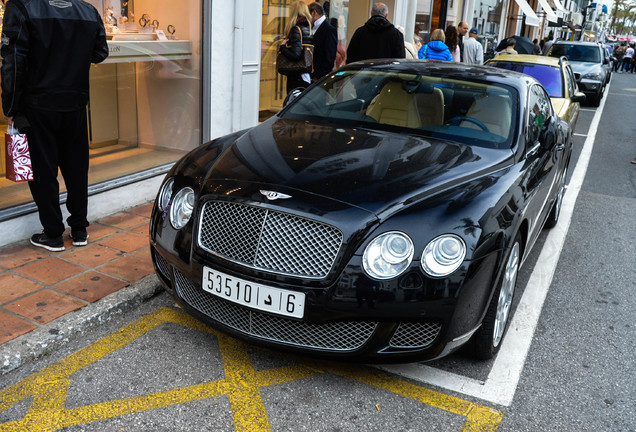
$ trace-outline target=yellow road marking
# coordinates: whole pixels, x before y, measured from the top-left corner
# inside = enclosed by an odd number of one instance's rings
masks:
[[[461,432],[495,431],[504,416],[501,412],[399,380],[383,373],[363,367],[322,362],[310,365],[298,364],[261,371],[256,370],[250,359],[245,344],[214,330],[181,311],[165,308],[161,308],[99,340],[11,386],[0,392],[0,413],[32,395],[33,400],[24,419],[0,423],[0,431],[35,431],[50,432],[66,427],[85,424],[138,412],[221,396],[227,396],[230,403],[235,429],[240,432],[271,431],[266,408],[260,395],[260,389],[325,373],[329,373],[362,383],[456,414],[467,417]],[[169,390],[69,409],[64,408],[72,374],[96,362],[164,323],[172,323],[215,335],[218,339],[224,365],[225,379]]]

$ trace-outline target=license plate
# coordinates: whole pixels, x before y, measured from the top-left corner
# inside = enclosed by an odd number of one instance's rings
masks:
[[[202,280],[202,289],[214,295],[247,307],[290,317],[300,318],[304,316],[305,297],[304,293],[276,288],[238,278],[204,266]]]

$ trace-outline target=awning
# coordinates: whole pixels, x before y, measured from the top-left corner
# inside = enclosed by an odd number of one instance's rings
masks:
[[[539,19],[534,11],[527,2],[526,0],[515,0],[518,5],[525,16],[526,16],[525,23],[527,25],[538,27],[539,25]]]
[[[548,21],[555,22],[557,22],[558,18],[555,13],[552,9],[547,0],[538,0],[541,5],[541,6],[546,13],[546,17]]]
[[[560,1],[561,0],[551,0],[552,4],[553,3],[557,10],[564,12],[568,12],[567,11],[563,6]]]

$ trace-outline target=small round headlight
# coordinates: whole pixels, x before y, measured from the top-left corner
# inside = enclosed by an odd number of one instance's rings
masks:
[[[175,229],[181,229],[187,224],[192,214],[195,202],[194,190],[189,187],[185,187],[177,192],[172,202],[170,209],[170,222]]]
[[[407,269],[412,259],[414,251],[412,240],[406,234],[399,232],[388,232],[380,235],[370,242],[366,248],[363,255],[363,268],[368,275],[376,279],[389,279],[397,276]]]
[[[455,271],[462,263],[465,257],[466,251],[466,247],[464,241],[458,236],[451,234],[445,234],[434,239],[427,245],[423,252],[421,260],[421,266],[426,273],[433,277],[443,277],[448,275]]]
[[[169,178],[163,185],[160,191],[158,199],[158,207],[161,211],[165,211],[169,203],[172,196],[174,182],[174,178]]]

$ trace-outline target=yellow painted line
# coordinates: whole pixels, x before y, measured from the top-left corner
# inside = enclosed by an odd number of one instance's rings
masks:
[[[359,382],[456,414],[467,417],[462,432],[495,431],[504,416],[501,412],[393,378],[388,375],[364,367],[329,363],[296,364],[262,371],[257,371],[250,359],[246,345],[214,330],[181,311],[165,308],[160,308],[115,332],[99,340],[11,386],[0,392],[0,413],[32,395],[33,400],[24,419],[0,424],[0,431],[32,431],[51,432],[67,427],[91,423],[138,412],[182,404],[189,402],[222,396],[227,396],[230,403],[235,429],[240,432],[271,431],[271,427],[260,389],[303,379],[325,373],[329,373]],[[165,323],[172,323],[215,335],[218,340],[224,366],[225,379],[143,395],[68,409],[65,405],[71,378],[73,374],[123,347],[139,337]]]

